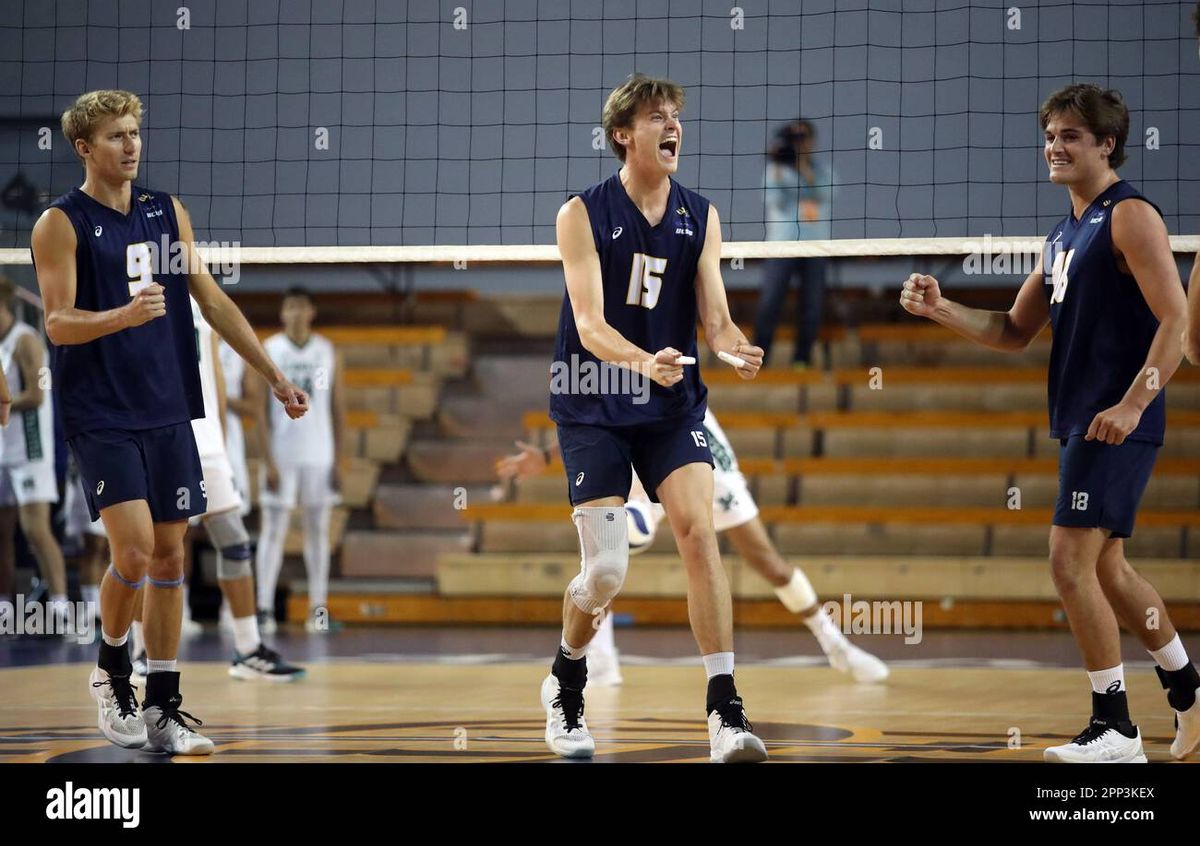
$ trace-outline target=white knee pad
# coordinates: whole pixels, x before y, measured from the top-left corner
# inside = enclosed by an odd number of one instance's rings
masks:
[[[622,507],[578,507],[571,516],[579,534],[581,550],[581,572],[570,582],[569,593],[579,610],[594,614],[604,609],[620,590],[628,568],[629,546],[626,514]]]

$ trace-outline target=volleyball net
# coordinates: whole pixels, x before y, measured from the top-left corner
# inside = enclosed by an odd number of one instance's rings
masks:
[[[1190,3],[1156,0],[1133,4],[1056,0],[1025,6],[996,2],[806,0],[805,4],[512,0],[471,6],[394,0],[268,0],[163,4],[140,0],[95,4],[17,0],[0,32],[0,248],[25,248],[33,221],[50,200],[80,182],[80,167],[58,128],[58,116],[80,91],[117,86],[138,92],[146,106],[140,183],[179,195],[193,216],[198,238],[243,246],[241,261],[409,261],[411,248],[450,247],[465,260],[550,260],[556,210],[567,197],[610,175],[620,165],[606,146],[599,116],[607,93],[633,71],[672,78],[687,92],[678,180],[713,200],[721,214],[728,254],[861,255],[865,241],[918,238],[920,251],[971,252],[949,242],[1041,234],[1066,212],[1063,192],[1047,182],[1036,110],[1049,92],[1074,81],[1090,81],[1120,89],[1132,113],[1127,162],[1119,172],[1161,206],[1172,234],[1200,232],[1200,69]],[[803,118],[815,134],[810,153],[830,188],[803,245],[774,247],[768,171],[793,167],[779,145],[781,128]],[[344,248],[349,252],[259,253],[268,248]],[[490,250],[533,246],[532,253]]]

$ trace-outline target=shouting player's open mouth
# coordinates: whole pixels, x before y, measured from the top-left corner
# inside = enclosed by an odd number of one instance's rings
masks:
[[[661,159],[666,162],[675,162],[677,158],[679,141],[677,137],[669,137],[660,142],[659,148],[659,154]]]

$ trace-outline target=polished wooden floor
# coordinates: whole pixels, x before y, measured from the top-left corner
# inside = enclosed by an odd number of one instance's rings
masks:
[[[308,678],[291,686],[240,682],[228,677],[225,663],[199,661],[182,664],[184,709],[200,717],[218,749],[209,759],[175,758],[175,763],[232,762],[559,762],[545,747],[538,689],[547,669],[544,662],[383,663],[343,659],[310,665]],[[775,762],[1037,761],[1042,748],[1074,735],[1085,725],[1089,703],[1085,680],[1078,669],[983,667],[896,668],[885,686],[860,686],[825,667],[779,666],[766,662],[738,668],[738,684],[753,723]],[[661,662],[625,666],[623,687],[589,690],[586,715],[597,741],[597,762],[697,762],[707,760],[707,740],[702,708],[704,688],[701,668]],[[167,758],[110,746],[97,732],[95,708],[86,690],[88,663],[0,668],[0,762],[163,761]],[[1128,672],[1131,707],[1152,762],[1168,761],[1173,717],[1152,671],[1144,665]]]

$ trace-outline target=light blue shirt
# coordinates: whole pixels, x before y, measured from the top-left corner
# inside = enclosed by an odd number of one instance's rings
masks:
[[[810,158],[814,181],[810,185],[795,167],[768,163],[764,179],[766,204],[766,240],[822,240],[831,238],[831,201],[835,176],[831,167],[820,159]],[[818,211],[817,220],[806,220],[799,205],[806,200],[815,203]]]

